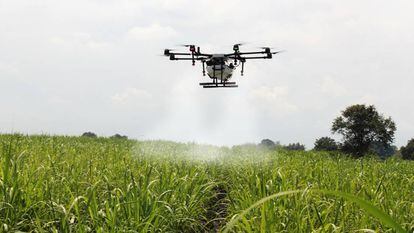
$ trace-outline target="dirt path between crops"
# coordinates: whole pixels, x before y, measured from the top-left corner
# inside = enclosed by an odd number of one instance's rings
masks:
[[[205,226],[206,228],[206,232],[220,232],[220,229],[225,226],[226,222],[225,221],[228,213],[227,209],[229,205],[229,202],[227,190],[222,185],[218,185],[220,186],[217,186],[213,189],[216,194],[210,201],[208,204],[208,208],[207,217],[209,221],[207,222]]]

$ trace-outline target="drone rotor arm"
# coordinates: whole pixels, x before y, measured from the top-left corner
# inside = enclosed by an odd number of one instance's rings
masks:
[[[230,59],[240,60],[240,61],[248,59],[270,59],[272,58],[272,54],[277,54],[283,51],[279,51],[275,52],[268,52],[270,53],[264,52],[249,52],[237,54],[235,54],[227,57]],[[263,54],[263,56],[251,56],[254,55],[261,55],[259,54]],[[251,55],[249,56],[241,56],[243,55]]]
[[[269,56],[253,56],[251,57],[240,57],[244,60],[259,59],[269,59],[273,57]]]
[[[199,53],[195,53],[195,56],[200,57],[202,57],[203,56],[207,58],[211,58],[212,56],[212,54]]]
[[[242,55],[248,55],[261,54],[265,54],[268,52],[262,51],[258,51],[256,52],[241,52],[237,54]]]
[[[191,53],[187,53],[175,52],[169,52],[168,55],[165,56],[173,55],[186,56],[191,56],[192,54]]]
[[[195,58],[189,57],[174,57],[170,60],[191,60],[202,61],[206,59],[207,58],[199,57],[193,57]]]

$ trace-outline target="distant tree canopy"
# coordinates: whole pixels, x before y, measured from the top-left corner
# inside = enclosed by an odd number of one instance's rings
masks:
[[[86,132],[82,134],[82,137],[84,137],[97,138],[97,135],[95,133],[91,132]]]
[[[372,142],[369,149],[369,153],[375,154],[382,158],[386,158],[391,156],[395,154],[396,153],[398,149],[396,146],[392,145],[384,145],[381,143],[377,141]]]
[[[401,151],[402,158],[405,159],[414,160],[414,138],[410,140],[409,140],[406,146],[401,147],[400,151]]]
[[[125,135],[116,134],[114,135],[109,138],[116,139],[127,139],[129,138]]]
[[[279,142],[276,142],[276,143],[273,141],[269,139],[264,139],[260,142],[259,146],[264,147],[270,149],[275,149],[278,145],[279,147]]]
[[[338,145],[335,141],[335,140],[329,137],[322,137],[318,139],[317,139],[314,144],[314,150],[321,151],[333,151],[338,150]]]
[[[291,143],[285,146],[282,147],[287,150],[303,151],[305,150],[305,146],[303,144],[297,143]]]
[[[376,109],[373,105],[365,106],[367,105],[353,105],[348,107],[342,112],[341,116],[337,117],[334,121],[331,129],[333,133],[337,133],[343,135],[342,150],[347,153],[350,153],[357,157],[361,157],[367,153],[373,143],[380,145],[385,148],[389,147],[393,141],[396,128],[395,124],[390,117],[386,118],[378,113]]]

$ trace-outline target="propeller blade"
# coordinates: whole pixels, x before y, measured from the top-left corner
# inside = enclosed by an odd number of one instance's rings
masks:
[[[245,42],[242,42],[234,44],[236,46],[242,46],[248,44]]]
[[[285,52],[285,50],[281,50],[279,51],[273,52],[270,54],[275,54],[283,52]]]

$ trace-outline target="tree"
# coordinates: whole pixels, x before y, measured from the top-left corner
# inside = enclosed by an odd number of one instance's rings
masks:
[[[125,135],[116,134],[114,135],[109,138],[116,139],[127,139],[129,138]]]
[[[272,140],[268,139],[264,139],[260,142],[259,146],[264,147],[269,149],[273,149],[272,150],[277,148],[280,144],[279,142],[273,142]]]
[[[270,148],[274,148],[276,145],[272,140],[268,139],[263,139],[260,143],[259,145],[265,147]]]
[[[331,129],[333,133],[340,133],[343,137],[343,143],[341,149],[345,152],[350,153],[358,157],[365,155],[369,150],[372,143],[378,143],[384,147],[390,146],[393,141],[396,128],[395,124],[390,117],[386,118],[378,113],[376,109],[373,105],[365,106],[367,105],[353,105],[348,107],[343,111],[341,116],[337,117],[334,121]]]
[[[335,141],[335,140],[329,137],[322,137],[318,139],[317,139],[314,144],[314,150],[321,151],[333,151],[338,150],[338,145]]]
[[[386,158],[391,156],[395,154],[398,149],[395,145],[385,145],[385,147],[382,143],[375,141],[374,141],[370,146],[369,152],[377,155],[381,157],[382,158]]]
[[[408,141],[406,147],[402,146],[400,150],[401,152],[402,158],[405,159],[414,160],[414,138]]]
[[[283,147],[284,149],[289,150],[303,151],[305,150],[305,146],[299,143],[292,143],[288,144],[289,145]]]
[[[97,135],[95,133],[91,132],[86,132],[82,134],[82,137],[84,137],[97,138]]]

